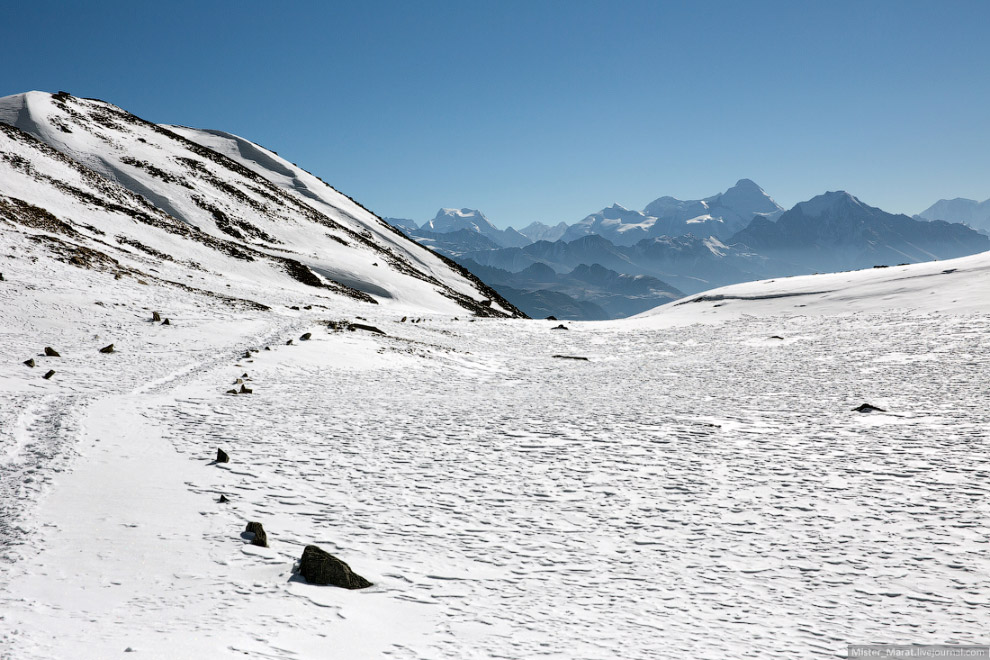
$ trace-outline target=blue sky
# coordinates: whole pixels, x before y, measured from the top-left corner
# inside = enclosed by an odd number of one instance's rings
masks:
[[[614,202],[638,209],[662,194],[692,199],[720,192],[742,177],[752,178],[786,208],[827,190],[843,189],[891,212],[917,213],[942,197],[990,198],[990,2],[833,1],[827,2],[557,2],[546,0],[479,2],[129,2],[74,3],[36,1],[7,8],[0,30],[0,96],[35,89],[101,98],[152,121],[222,129],[252,139],[304,167],[382,215],[427,220],[442,206],[481,208],[498,226],[575,221]]]

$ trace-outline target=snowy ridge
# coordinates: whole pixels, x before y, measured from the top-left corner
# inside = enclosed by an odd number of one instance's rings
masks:
[[[771,279],[733,285],[715,289],[655,308],[630,319],[631,323],[657,325],[691,323],[706,320],[719,322],[749,316],[796,316],[891,311],[895,310],[928,313],[990,314],[990,251],[979,254],[947,260],[846,272]]]
[[[220,132],[155,126],[102,101],[32,92],[0,99],[0,122],[24,131],[101,178],[95,185],[109,190],[114,184],[131,193],[128,202],[155,216],[168,233],[182,233],[175,220],[192,230],[188,235],[225,253],[215,265],[220,273],[240,272],[255,298],[265,298],[268,273],[258,273],[259,280],[251,282],[254,261],[277,264],[300,284],[358,296],[367,301],[456,313],[466,308],[478,314],[515,313],[497,300],[490,308],[478,304],[494,294],[448,261],[404,237],[361,206],[275,154],[239,137]],[[163,249],[161,232],[113,225],[115,243],[140,243],[178,263],[188,261],[182,249]],[[51,186],[58,187],[58,174],[43,173],[44,180],[30,184],[31,174],[23,169],[10,177],[20,179],[18,199],[45,209]],[[82,201],[67,220],[77,225],[90,225],[109,234],[101,225],[105,214]],[[8,129],[6,141],[19,141],[22,152],[27,144]],[[227,263],[232,255],[248,264],[234,267]],[[126,195],[118,188],[111,195],[121,200]]]

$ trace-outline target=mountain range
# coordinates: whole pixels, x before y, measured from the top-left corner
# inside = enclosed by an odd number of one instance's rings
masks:
[[[479,211],[442,209],[435,219],[420,227],[408,220],[403,229],[413,238],[454,259],[516,301],[524,301],[524,293],[536,295],[533,313],[553,312],[553,302],[561,303],[560,318],[598,318],[599,310],[580,305],[588,302],[617,315],[620,309],[634,309],[642,302],[631,295],[624,303],[603,305],[603,289],[575,287],[567,278],[577,267],[598,265],[618,275],[648,276],[660,281],[657,290],[691,292],[764,278],[848,270],[965,256],[990,249],[988,237],[976,231],[985,205],[966,200],[925,211],[931,216],[948,207],[969,224],[893,214],[868,205],[845,191],[827,192],[785,211],[758,184],[743,178],[725,192],[699,200],[679,200],[670,196],[657,199],[640,212],[614,204],[571,225],[533,223],[522,230],[498,230]],[[533,264],[546,265],[562,278],[531,277]],[[534,239],[528,244],[520,244],[519,236]]]
[[[633,245],[645,238],[691,234],[696,236],[726,238],[743,228],[756,216],[771,220],[775,219],[785,210],[750,179],[741,179],[725,192],[700,200],[681,200],[667,196],[654,200],[642,211],[629,210],[617,204],[590,215],[567,229],[560,239],[567,241],[591,234],[604,236],[617,245]]]

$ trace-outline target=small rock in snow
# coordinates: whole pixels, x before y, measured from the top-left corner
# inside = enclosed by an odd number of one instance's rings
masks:
[[[53,348],[49,346],[44,348],[44,354],[49,357],[60,357],[60,354]]]
[[[268,547],[267,535],[261,523],[257,522],[248,522],[245,532],[253,533],[254,537],[251,542],[254,545],[262,547]]]

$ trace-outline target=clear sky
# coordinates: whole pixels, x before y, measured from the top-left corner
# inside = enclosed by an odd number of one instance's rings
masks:
[[[532,221],[571,223],[613,202],[639,209],[661,195],[697,199],[723,190],[742,177],[753,179],[786,208],[827,190],[842,189],[890,212],[918,213],[942,197],[990,198],[990,3],[985,0],[716,2],[495,0],[361,2],[53,2],[7,3],[0,21],[0,96],[35,89],[101,98],[152,121],[226,130],[256,141],[321,177],[381,215],[427,220],[442,206],[480,208],[496,225],[521,227]]]

